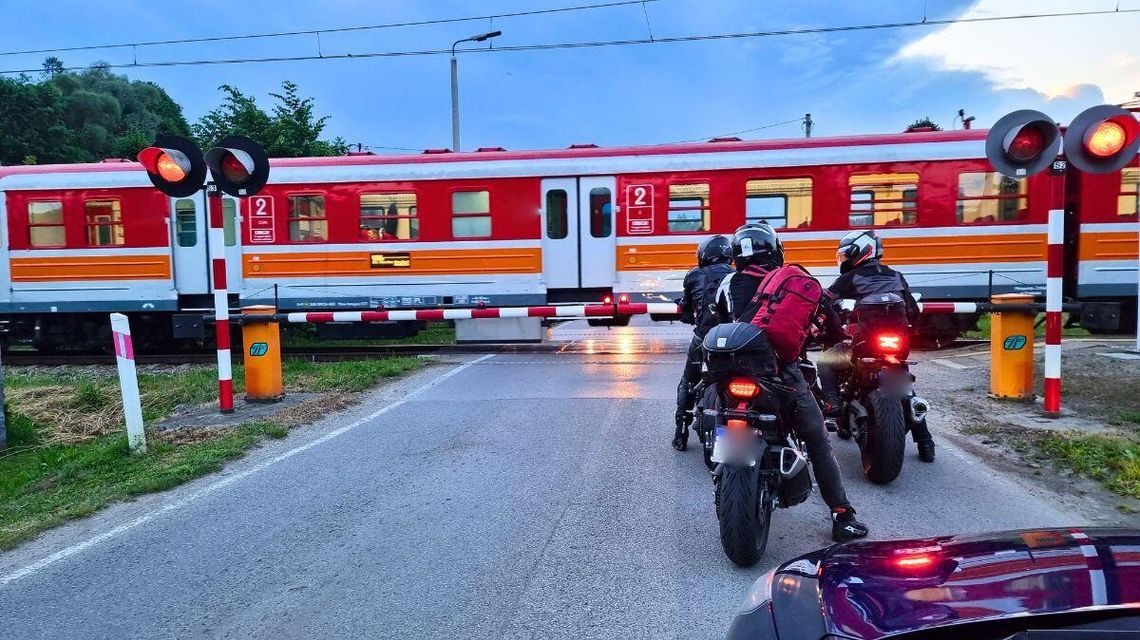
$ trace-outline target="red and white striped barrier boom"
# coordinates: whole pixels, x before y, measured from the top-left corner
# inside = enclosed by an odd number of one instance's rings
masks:
[[[231,355],[231,342],[229,316],[227,274],[224,235],[224,220],[221,194],[216,185],[210,182],[207,186],[207,195],[209,214],[209,227],[208,240],[211,256],[214,293],[219,393],[219,408],[222,413],[234,412]]]
[[[652,314],[667,315],[676,315],[680,313],[679,307],[673,303],[620,303],[616,304],[570,305],[519,307],[502,307],[369,311],[323,312],[297,312],[285,314],[286,321],[292,323],[365,322],[374,321],[455,320],[493,318],[585,318]],[[971,314],[979,312],[979,303],[967,302],[930,302],[918,304],[923,314]]]

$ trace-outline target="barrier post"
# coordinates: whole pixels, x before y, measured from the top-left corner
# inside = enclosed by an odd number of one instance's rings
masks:
[[[1047,239],[1046,296],[1045,327],[1044,398],[1043,402],[1044,416],[1051,418],[1060,418],[1061,392],[1061,362],[1062,306],[1064,263],[1064,164],[1058,170],[1057,165],[1065,161],[1054,162],[1053,188],[1053,208],[1049,211]]]
[[[127,432],[129,450],[136,455],[146,453],[146,443],[133,349],[128,318],[119,312],[110,314],[113,342],[117,364]]]
[[[1033,304],[1034,296],[1027,294],[1001,294],[990,297],[995,308],[991,315],[991,350],[990,393],[993,398],[1031,401],[1034,397],[1034,313],[1022,310],[1018,311],[1002,310],[1000,304]]]
[[[242,322],[243,356],[246,400],[257,402],[272,402],[284,398],[280,342],[280,332],[278,323],[274,321],[268,322]],[[273,306],[251,306],[241,308],[242,315],[271,315],[277,313]]]
[[[214,182],[208,182],[206,186],[209,216],[209,229],[208,242],[211,259],[214,298],[219,397],[219,408],[222,413],[233,413],[233,398],[230,327],[229,319],[226,256],[225,250],[223,202],[220,190]]]

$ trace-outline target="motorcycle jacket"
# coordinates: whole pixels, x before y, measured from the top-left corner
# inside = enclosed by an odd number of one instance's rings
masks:
[[[728,263],[720,262],[691,269],[686,275],[683,282],[683,295],[678,302],[681,309],[681,321],[694,326],[694,334],[703,338],[711,328],[719,324],[719,319],[710,307],[715,304],[719,284],[733,269]]]
[[[913,324],[919,315],[919,308],[903,275],[887,266],[876,261],[858,266],[837,278],[828,289],[836,299],[852,299],[857,302],[869,296],[894,293],[902,297],[905,304],[908,321]]]

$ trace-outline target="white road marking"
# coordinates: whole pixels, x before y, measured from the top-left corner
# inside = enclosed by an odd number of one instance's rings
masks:
[[[492,358],[496,354],[488,354],[460,365],[439,376],[409,393],[401,399],[389,404],[354,422],[330,432],[317,439],[292,449],[243,471],[209,485],[183,498],[167,504],[160,508],[79,543],[61,550],[4,576],[0,576],[0,587],[38,572],[54,564],[121,535],[153,520],[166,513],[180,509],[200,499],[276,464],[346,433],[404,404],[412,397],[437,385],[471,366]]]
[[[951,369],[960,370],[971,368],[971,367],[947,360],[941,359],[934,359],[930,362],[938,364]]]
[[[1095,355],[1124,360],[1140,360],[1140,354],[1125,352],[1116,352],[1114,353],[1098,353]]]

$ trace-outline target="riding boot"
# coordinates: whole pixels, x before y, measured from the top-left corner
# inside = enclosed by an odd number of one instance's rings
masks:
[[[675,432],[672,442],[672,446],[679,451],[686,451],[689,437],[689,427],[692,417],[689,412],[695,399],[692,389],[683,379],[678,386],[677,395],[677,406],[675,414]]]
[[[912,437],[917,447],[920,460],[929,463],[935,461],[935,444],[925,419],[916,423],[912,423],[911,428]]]

